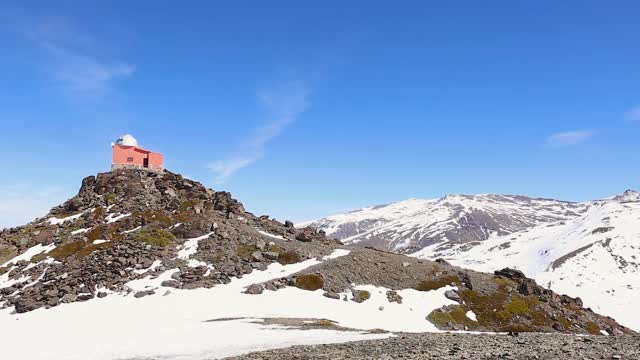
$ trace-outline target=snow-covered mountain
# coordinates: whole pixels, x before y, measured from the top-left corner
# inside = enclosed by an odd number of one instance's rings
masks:
[[[481,271],[493,271],[507,266],[517,268],[540,283],[558,292],[581,297],[586,305],[601,313],[614,317],[631,328],[640,329],[640,316],[634,316],[640,294],[640,192],[630,191],[608,199],[579,203],[530,198],[521,196],[481,195],[476,196],[456,195],[433,200],[409,200],[382,206],[370,207],[344,214],[331,216],[312,223],[313,227],[324,230],[328,235],[342,239],[344,243],[376,247],[425,259],[443,258],[454,264]]]

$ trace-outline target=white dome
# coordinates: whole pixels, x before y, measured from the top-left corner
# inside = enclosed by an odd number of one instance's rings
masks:
[[[120,136],[116,142],[116,145],[127,146],[132,146],[137,147],[138,143],[136,139],[132,135],[126,134],[121,136]]]

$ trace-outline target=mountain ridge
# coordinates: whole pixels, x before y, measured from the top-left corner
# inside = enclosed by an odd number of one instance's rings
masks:
[[[629,190],[608,198],[584,202],[570,202],[548,199],[508,195],[485,194],[476,196],[454,195],[428,200],[409,200],[376,207],[368,207],[341,215],[331,216],[309,224],[349,244],[374,247],[427,259],[443,258],[457,265],[481,271],[492,271],[504,266],[517,268],[553,289],[584,298],[588,305],[618,318],[623,317],[631,327],[640,328],[640,319],[632,320],[623,315],[630,311],[633,296],[640,296],[639,265],[640,219],[640,192]],[[598,275],[587,271],[585,264],[575,263],[581,259],[585,263],[599,262],[588,255],[602,247],[605,253],[599,255],[600,263],[612,261],[602,272],[607,275]],[[613,308],[611,298],[603,295],[605,291],[614,292],[608,283],[608,279],[626,279],[624,284],[616,282],[622,289],[618,290],[619,298],[626,298],[626,303]],[[591,285],[577,280],[571,285],[565,280],[587,275],[594,279]],[[456,210],[456,203],[470,202],[462,212]],[[553,247],[556,240],[564,238],[562,250]],[[528,248],[536,248],[538,252],[526,252]],[[418,203],[417,209],[405,205]],[[543,264],[536,267],[530,265],[538,263]]]

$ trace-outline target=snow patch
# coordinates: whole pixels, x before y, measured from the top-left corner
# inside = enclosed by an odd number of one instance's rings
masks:
[[[282,240],[286,240],[283,236],[277,235],[272,234],[264,231],[258,230],[257,231],[257,232],[265,236],[276,239]]]
[[[78,214],[73,215],[63,218],[59,218],[53,217],[47,220],[51,225],[58,225],[64,223],[68,221],[74,221],[81,217],[84,213],[80,213]]]
[[[105,220],[106,220],[107,224],[110,224],[118,221],[122,219],[132,215],[133,214],[130,213],[126,214],[117,215],[113,214],[109,214]]]
[[[470,319],[475,322],[477,322],[477,318],[475,313],[473,311],[469,310],[466,314],[466,317]]]

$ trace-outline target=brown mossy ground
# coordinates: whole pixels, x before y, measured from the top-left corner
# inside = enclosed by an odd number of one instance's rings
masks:
[[[293,251],[288,251],[284,252],[280,252],[277,262],[283,265],[286,265],[298,263],[302,261],[302,258],[297,252]]]
[[[369,291],[363,290],[358,293],[359,299],[362,303],[363,302],[367,300],[370,299],[371,295]]]
[[[452,284],[455,284],[459,286],[461,282],[460,278],[456,275],[445,275],[434,279],[425,280],[416,285],[415,289],[419,291],[427,291],[436,290]]]
[[[463,301],[464,305],[452,306],[436,310],[429,315],[429,319],[436,324],[443,327],[452,324],[464,326],[472,330],[477,328],[496,329],[500,331],[513,331],[524,332],[541,331],[554,324],[541,307],[541,301],[533,295],[527,296],[512,292],[514,285],[509,279],[495,278],[496,290],[488,293],[483,293],[473,290],[465,289],[458,292]],[[477,322],[467,318],[466,313],[470,310],[476,314]]]
[[[117,195],[114,193],[109,193],[103,196],[107,204],[108,205],[112,205],[117,203]]]
[[[586,324],[586,329],[590,334],[595,335],[599,335],[601,334],[600,330],[601,331],[600,327],[594,322],[590,322]]]
[[[90,242],[97,240],[106,240],[117,241],[125,239],[121,233],[120,224],[113,224],[111,225],[100,225],[95,227],[90,230],[85,234],[85,238]]]
[[[55,259],[55,260],[62,261],[69,257],[83,258],[88,255],[97,250],[113,246],[113,243],[109,242],[98,244],[94,244],[88,243],[82,240],[77,240],[79,241],[74,241],[63,244],[57,247],[48,253],[43,255],[46,257],[49,256]]]
[[[298,288],[311,291],[322,289],[324,285],[324,280],[320,275],[314,274],[307,274],[305,275],[301,275],[296,278],[295,284]]]
[[[465,306],[461,305],[454,305],[443,309],[439,309],[432,312],[428,317],[429,320],[435,324],[444,327],[451,323],[452,324],[458,324],[464,326],[469,330],[473,330],[478,327],[478,323],[470,319],[466,315],[469,310]]]
[[[138,231],[134,237],[134,240],[141,241],[154,246],[165,247],[175,242],[176,239],[174,235],[169,232],[165,230],[159,229],[142,229]]]
[[[252,253],[253,253],[259,250],[258,249],[254,244],[241,244],[237,247],[236,251],[236,255],[239,257],[246,259],[250,257]]]

